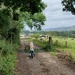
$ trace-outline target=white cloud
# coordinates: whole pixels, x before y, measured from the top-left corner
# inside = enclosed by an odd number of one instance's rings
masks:
[[[61,3],[61,0],[43,0],[46,4],[47,2],[47,8],[45,9],[43,13],[46,15],[47,21],[45,22],[45,26],[43,26],[43,29],[49,28],[50,26],[50,28],[59,27],[70,26],[75,25],[75,15],[73,15],[69,12],[64,12],[62,11],[63,7]]]

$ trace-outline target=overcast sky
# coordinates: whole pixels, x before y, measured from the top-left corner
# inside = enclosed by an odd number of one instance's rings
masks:
[[[75,25],[75,15],[73,15],[69,12],[63,12],[62,9],[63,8],[61,2],[61,0],[43,0],[43,2],[47,4],[47,8],[45,9],[43,13],[45,14],[47,21],[46,19],[45,26],[42,27],[43,29],[52,28],[60,27],[71,26]]]

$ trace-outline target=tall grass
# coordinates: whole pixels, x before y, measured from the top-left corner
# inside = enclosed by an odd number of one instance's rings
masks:
[[[74,62],[75,62],[75,39],[73,38],[66,38],[58,37],[54,37],[53,39],[53,43],[57,50],[62,50],[66,52],[67,53],[71,54],[72,57]],[[55,44],[56,40],[58,40],[58,45]],[[65,45],[65,40],[67,43],[67,48]]]
[[[0,75],[14,75],[15,64],[16,58],[16,51],[18,47],[18,45],[14,44],[11,45],[10,43],[5,41],[6,40],[0,40]]]
[[[55,55],[57,51],[58,50],[62,50],[66,52],[67,53],[71,54],[72,57],[74,62],[75,62],[75,39],[74,38],[70,38],[60,37],[52,37],[53,43],[52,47],[53,45],[52,50],[49,50],[49,47],[48,38],[42,41],[42,40],[31,38],[33,39],[29,39],[27,40],[32,41],[37,45],[41,47],[46,51],[51,51],[52,55]]]
[[[40,40],[39,38],[37,39],[33,38],[29,39],[26,38],[26,40],[31,41],[33,41],[34,44],[38,46],[43,50],[45,51],[49,51],[50,50],[49,47],[49,42],[46,40]]]

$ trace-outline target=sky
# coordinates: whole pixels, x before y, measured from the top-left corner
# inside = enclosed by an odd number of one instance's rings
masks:
[[[72,15],[71,12],[64,12],[62,11],[63,7],[61,3],[62,0],[42,0],[43,2],[47,4],[47,6],[45,10],[42,12],[44,13],[46,17],[46,21],[44,27],[43,25],[42,29],[52,28],[63,27],[71,26],[75,25],[75,15]]]

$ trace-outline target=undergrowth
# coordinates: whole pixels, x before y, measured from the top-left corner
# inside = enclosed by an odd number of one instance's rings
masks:
[[[4,40],[0,40],[0,75],[14,75],[15,65],[16,59],[16,55],[17,53],[16,54],[18,47],[18,45],[16,44],[11,44],[8,42]]]

